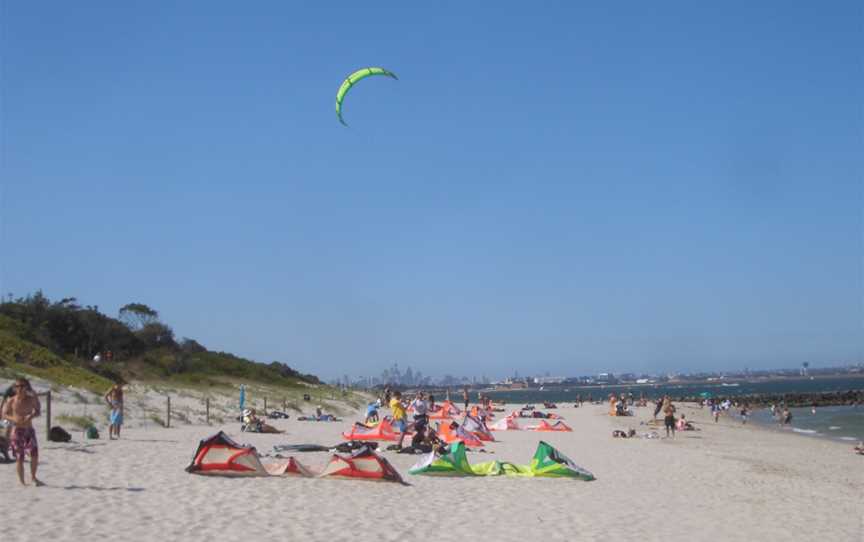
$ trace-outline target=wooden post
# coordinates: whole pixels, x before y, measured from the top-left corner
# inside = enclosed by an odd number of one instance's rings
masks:
[[[51,422],[51,405],[52,395],[50,389],[46,394],[46,439],[50,438]]]
[[[210,426],[210,398],[208,397],[205,402],[206,406],[206,424]]]
[[[287,402],[286,398],[283,397],[283,412],[287,412]]]
[[[267,415],[267,399],[268,398],[264,397],[264,407],[263,411],[265,416]]]
[[[171,400],[170,396],[171,395],[167,396],[167,407],[166,424],[166,428],[170,428],[171,412]]]

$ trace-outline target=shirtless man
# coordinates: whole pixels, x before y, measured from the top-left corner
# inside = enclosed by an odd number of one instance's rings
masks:
[[[675,438],[675,429],[676,431],[675,423],[676,421],[674,415],[676,410],[668,395],[663,398],[662,408],[664,415],[664,422],[667,439],[671,434],[672,438]]]
[[[111,409],[109,431],[109,439],[120,438],[120,431],[123,421],[123,395],[122,384],[116,384],[105,394],[104,398]]]
[[[11,446],[16,458],[17,474],[22,485],[27,485],[24,478],[24,469],[23,464],[25,455],[29,454],[31,459],[30,470],[32,481],[37,487],[44,484],[36,478],[38,463],[38,447],[35,429],[32,425],[32,419],[40,415],[41,411],[41,406],[36,394],[26,379],[17,379],[14,386],[16,392],[15,396],[5,402],[2,413],[2,418],[11,422],[14,426],[11,437]]]

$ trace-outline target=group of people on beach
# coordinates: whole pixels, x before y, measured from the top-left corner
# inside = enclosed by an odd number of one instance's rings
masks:
[[[436,403],[434,395],[428,394],[421,390],[416,392],[412,399],[403,396],[401,391],[385,387],[378,399],[368,404],[365,419],[365,424],[374,424],[380,422],[379,409],[385,407],[389,408],[393,426],[401,434],[394,449],[406,452],[427,452],[433,449],[441,449],[447,445],[439,437],[436,431],[429,425],[429,414],[440,408]],[[486,413],[493,410],[492,399],[488,396],[478,392],[478,411],[481,420],[485,421]],[[462,390],[462,397],[466,413],[470,405],[470,395],[467,387]],[[413,435],[409,447],[403,447],[406,434],[413,431]],[[460,425],[456,422],[450,422],[450,429],[456,429]],[[450,394],[448,389],[446,401],[450,401]],[[410,411],[413,415],[411,420],[407,417]]]

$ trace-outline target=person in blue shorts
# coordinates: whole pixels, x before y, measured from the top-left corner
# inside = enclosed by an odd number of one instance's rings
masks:
[[[111,410],[109,418],[109,439],[120,438],[120,430],[123,423],[123,395],[122,384],[118,383],[113,386],[105,395],[104,397]]]
[[[400,432],[400,437],[398,443],[398,448],[401,450],[407,428],[406,417],[406,406],[402,403],[401,392],[397,390],[393,392],[393,397],[390,401],[389,406],[390,407],[393,419],[393,427]]]

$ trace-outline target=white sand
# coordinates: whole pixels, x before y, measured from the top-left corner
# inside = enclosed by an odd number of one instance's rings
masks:
[[[499,459],[528,464],[540,437],[598,476],[594,483],[559,479],[477,478],[442,478],[408,475],[407,471],[421,456],[385,453],[411,486],[377,482],[291,478],[243,479],[204,477],[184,473],[199,440],[222,429],[241,442],[253,443],[264,454],[275,444],[301,443],[336,444],[353,420],[337,423],[300,422],[293,419],[271,421],[288,432],[284,435],[241,434],[237,423],[210,426],[180,423],[168,430],[140,418],[131,420],[120,441],[97,440],[85,442],[78,431],[69,445],[46,442],[43,424],[39,424],[42,463],[39,473],[48,486],[20,488],[12,465],[0,465],[2,514],[5,540],[183,540],[228,539],[251,540],[345,540],[357,538],[380,541],[418,538],[488,540],[618,540],[628,537],[646,540],[864,540],[864,457],[852,455],[850,445],[750,427],[725,418],[715,425],[702,410],[686,406],[682,409],[703,431],[679,433],[677,440],[612,439],[612,430],[631,426],[641,433],[650,429],[638,423],[651,417],[648,408],[639,409],[636,418],[611,418],[601,406],[559,409],[574,433],[498,432],[488,454],[468,454],[471,461]],[[294,454],[306,465],[321,466],[327,453]],[[81,403],[69,403],[55,409],[81,409]]]

